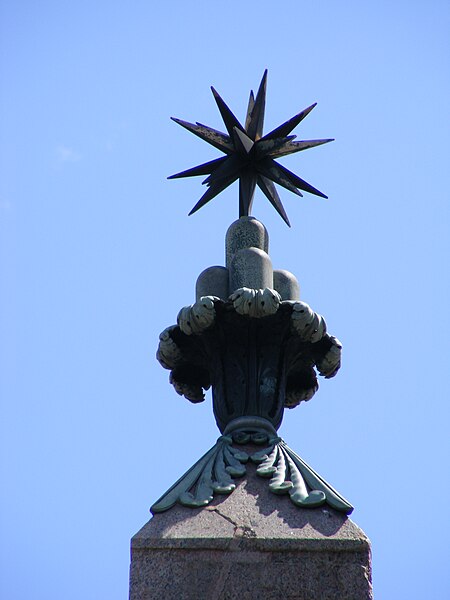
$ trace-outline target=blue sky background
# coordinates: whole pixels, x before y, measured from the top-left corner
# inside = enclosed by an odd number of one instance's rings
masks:
[[[250,88],[256,89],[266,66],[269,70],[265,132],[317,100],[318,106],[296,130],[300,139],[335,137],[336,142],[280,161],[329,195],[329,200],[280,192],[293,227],[289,230],[261,194],[256,195],[253,214],[268,226],[273,267],[292,270],[300,281],[303,299],[326,318],[329,330],[344,343],[343,368],[335,379],[324,382],[312,401],[286,413],[280,433],[294,449],[356,506],[352,518],[372,539],[375,593],[382,599],[444,598],[449,592],[448,546],[449,316],[449,4],[443,1],[255,2],[65,2],[2,1],[0,12],[0,99],[1,401],[1,597],[10,600],[118,600],[128,597],[129,538],[149,519],[148,508],[218,437],[209,400],[195,407],[176,395],[154,356],[160,331],[175,321],[179,308],[193,302],[195,279],[206,266],[224,263],[224,235],[239,210],[235,185],[192,217],[186,215],[202,194],[200,179],[166,181],[166,176],[221,154],[170,121],[170,115],[224,129],[208,86],[214,85],[238,116],[243,118]]]

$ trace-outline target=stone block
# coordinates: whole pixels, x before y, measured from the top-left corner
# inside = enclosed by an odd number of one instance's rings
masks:
[[[372,600],[370,542],[363,532],[348,517],[329,508],[306,509],[297,507],[285,496],[276,496],[268,490],[268,480],[256,476],[254,468],[248,465],[248,475],[229,496],[217,496],[209,506],[196,510],[178,505],[166,512],[154,516],[131,540],[132,555],[130,575],[130,600],[211,600]]]

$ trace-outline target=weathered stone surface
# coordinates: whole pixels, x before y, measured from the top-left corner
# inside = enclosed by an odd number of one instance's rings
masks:
[[[235,254],[241,249],[253,247],[262,250],[268,254],[269,238],[267,230],[263,224],[253,217],[245,216],[232,223],[228,229],[226,236],[226,266],[229,268]]]
[[[297,278],[291,272],[284,270],[273,270],[273,287],[280,295],[283,301],[296,301],[300,299],[300,287]]]
[[[273,288],[273,271],[271,259],[267,253],[257,248],[252,247],[239,250],[233,257],[229,270],[230,282],[229,286],[230,294],[243,287],[254,289],[258,289]]]
[[[249,465],[247,479],[241,481],[235,491],[229,496],[215,498],[209,507],[194,509],[177,506],[167,512],[155,515],[132,539],[132,551],[130,600],[171,599],[184,600],[210,599],[225,600],[281,599],[298,600],[368,600],[372,599],[370,544],[364,533],[347,517],[328,508],[302,509],[293,505],[287,497],[276,496],[268,490],[268,480],[256,477],[253,466]]]
[[[199,301],[202,296],[215,296],[220,298],[225,301],[227,300],[230,294],[229,289],[229,277],[228,268],[221,266],[213,266],[204,270],[199,276],[196,283],[196,301]]]

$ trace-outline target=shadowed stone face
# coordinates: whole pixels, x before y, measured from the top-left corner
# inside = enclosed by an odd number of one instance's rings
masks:
[[[170,511],[156,515],[132,538],[131,599],[154,598],[196,600],[200,598],[220,600],[278,600],[283,597],[301,600],[372,600],[370,542],[361,529],[345,516],[328,507],[305,509],[294,506],[286,496],[275,496],[269,492],[264,481],[256,476],[253,468],[249,468],[248,476],[239,482],[233,493],[226,497],[218,496],[204,509],[191,509],[178,505]]]

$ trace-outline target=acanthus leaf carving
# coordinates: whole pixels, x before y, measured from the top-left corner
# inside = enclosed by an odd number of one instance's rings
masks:
[[[270,288],[260,289],[252,289],[244,287],[238,289],[230,296],[230,300],[233,304],[234,308],[238,314],[245,315],[255,318],[260,318],[271,315],[276,313],[281,303],[281,297],[278,292]]]

